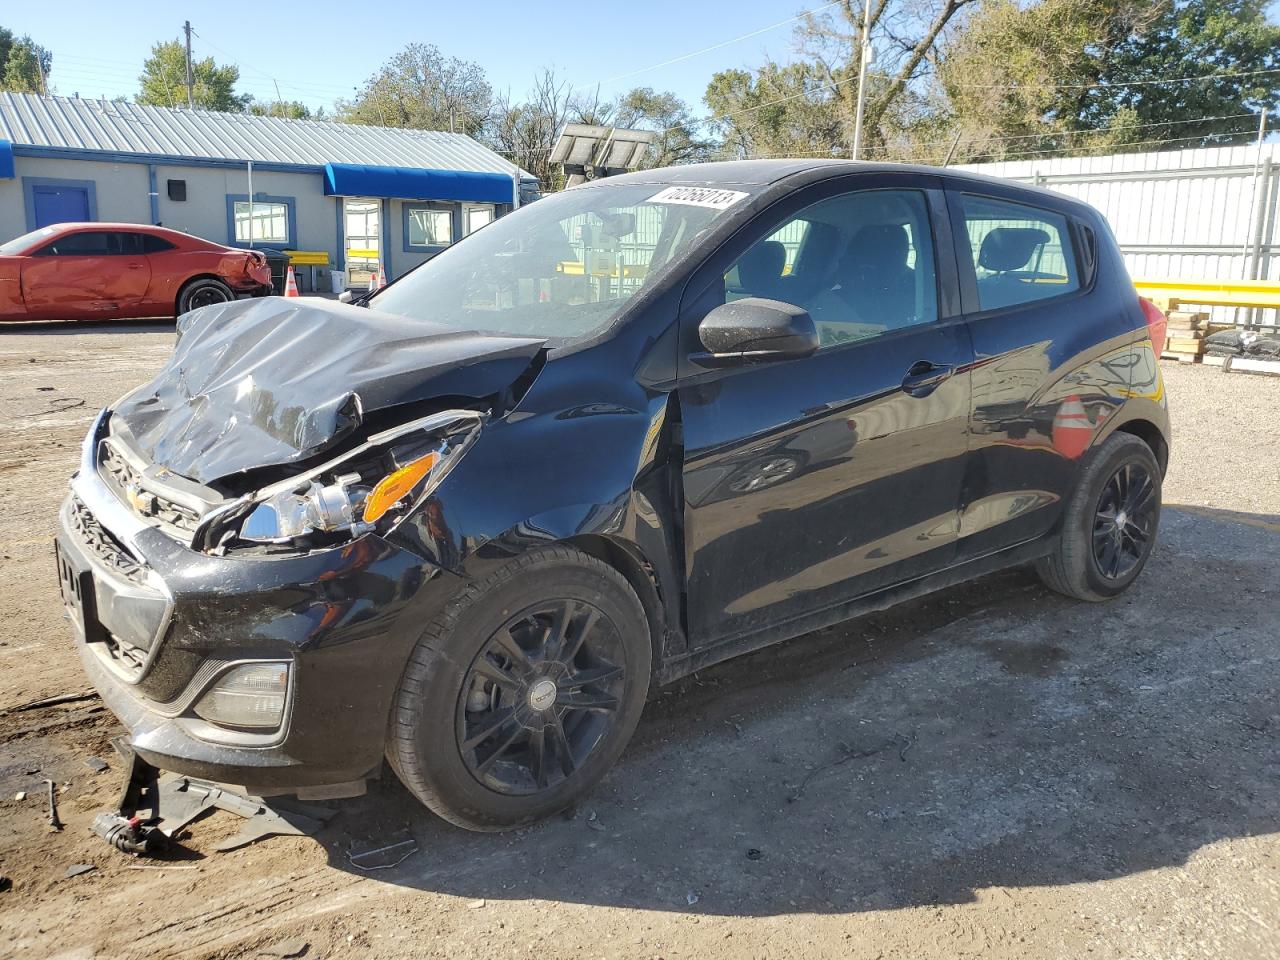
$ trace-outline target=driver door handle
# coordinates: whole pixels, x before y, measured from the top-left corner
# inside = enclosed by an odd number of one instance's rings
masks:
[[[948,364],[936,364],[926,360],[919,360],[911,366],[902,380],[902,390],[912,397],[926,397],[955,373],[955,366]]]

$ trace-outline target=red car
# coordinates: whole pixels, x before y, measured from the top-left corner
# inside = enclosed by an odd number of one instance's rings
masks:
[[[0,245],[0,320],[34,320],[176,316],[202,306],[271,293],[270,267],[262,252],[231,248],[163,227],[124,223],[64,223],[41,228]]]

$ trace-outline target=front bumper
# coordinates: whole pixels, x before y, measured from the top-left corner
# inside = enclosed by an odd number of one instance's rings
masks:
[[[341,548],[288,557],[219,557],[196,552],[135,515],[102,480],[96,468],[101,419],[86,439],[81,468],[62,507],[56,549],[62,592],[83,667],[105,702],[128,730],[130,746],[148,762],[163,769],[235,785],[257,794],[291,792],[360,780],[380,766],[391,701],[432,599],[453,591],[458,579],[381,538],[367,536]],[[196,716],[191,708],[225,670],[236,664],[264,660],[290,663],[290,686],[281,728],[262,732],[233,731],[213,726]]]

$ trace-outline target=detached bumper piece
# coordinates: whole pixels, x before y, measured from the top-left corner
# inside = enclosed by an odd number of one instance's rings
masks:
[[[155,855],[165,849],[178,832],[210,809],[220,809],[244,818],[245,822],[239,832],[215,845],[214,850],[229,851],[266,837],[282,835],[311,836],[318,832],[335,814],[335,809],[274,797],[270,804],[260,798],[245,796],[213,782],[172,773],[163,773],[132,751],[123,738],[112,743],[126,762],[127,778],[123,786],[117,812],[102,812],[93,820],[92,831],[120,851],[134,855]]]

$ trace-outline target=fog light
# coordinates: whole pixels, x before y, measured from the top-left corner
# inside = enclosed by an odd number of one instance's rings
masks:
[[[253,663],[235,667],[225,673],[200,699],[193,708],[195,713],[204,720],[222,726],[241,728],[275,728],[281,725],[288,687],[289,667],[288,663]]]

